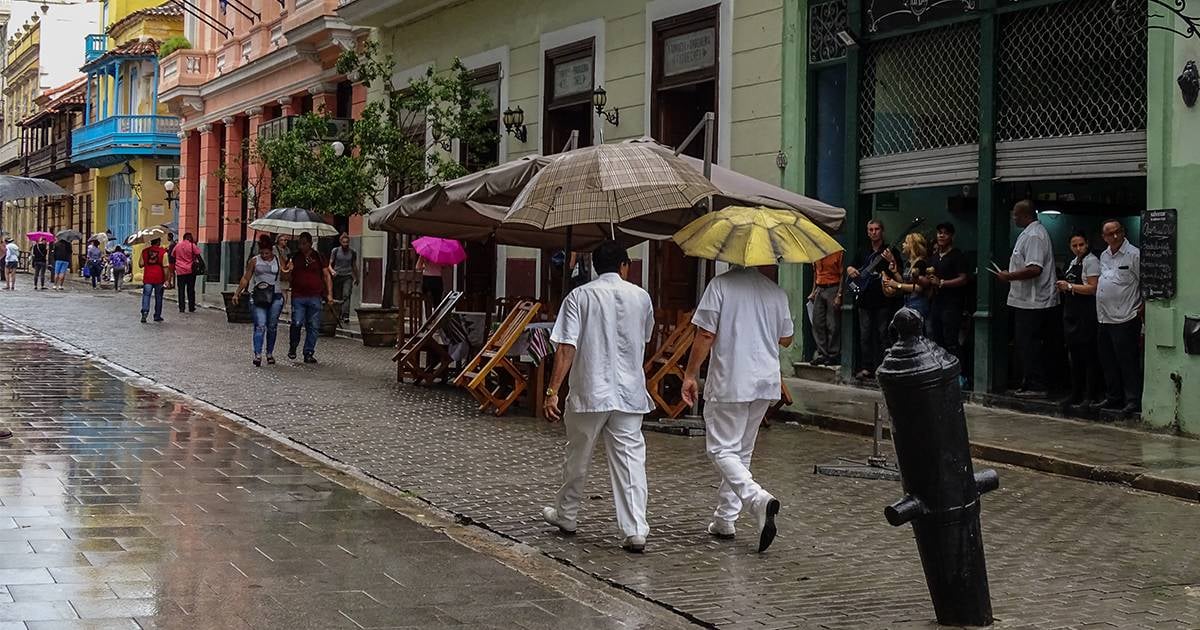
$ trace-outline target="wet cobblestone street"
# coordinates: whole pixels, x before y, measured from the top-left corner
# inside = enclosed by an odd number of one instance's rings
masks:
[[[754,555],[748,540],[716,541],[703,533],[715,494],[716,475],[698,439],[648,433],[650,535],[646,556],[630,556],[619,550],[604,465],[597,458],[577,536],[565,539],[537,518],[556,487],[563,444],[562,428],[518,415],[499,419],[477,415],[466,396],[452,389],[396,386],[389,350],[364,348],[357,341],[322,339],[316,352],[321,365],[250,366],[249,326],[227,324],[219,311],[180,316],[170,309],[163,325],[140,325],[133,298],[76,291],[51,295],[17,291],[0,300],[1,315],[248,419],[435,505],[708,625],[736,628],[928,628],[933,618],[910,531],[886,525],[881,508],[902,495],[896,483],[814,476],[812,465],[867,453],[870,443],[855,437],[779,424],[762,433],[754,464],[757,478],[783,501],[779,538],[768,554]],[[391,571],[431,562],[468,566],[470,592],[513,593],[520,602],[552,599],[557,603],[536,608],[571,619],[540,619],[550,627],[588,627],[606,620],[484,556],[473,553],[282,456],[267,438],[240,436],[214,425],[203,413],[121,382],[97,367],[9,327],[0,347],[0,398],[18,436],[0,456],[0,511],[0,543],[29,558],[44,554],[53,566],[0,565],[0,582],[17,605],[23,602],[66,618],[100,615],[173,627],[241,627],[236,625],[170,625],[208,611],[252,627],[340,627],[323,622],[379,623],[382,608],[416,608],[413,626],[478,622],[489,614],[469,601],[450,602],[435,581],[464,575],[458,571],[421,572],[418,587]],[[1013,468],[1000,468],[1001,489],[984,498],[983,527],[997,628],[1200,628],[1200,571],[1194,533],[1200,506],[1187,501]],[[445,559],[412,557],[428,547]],[[413,599],[411,587],[429,595]]]

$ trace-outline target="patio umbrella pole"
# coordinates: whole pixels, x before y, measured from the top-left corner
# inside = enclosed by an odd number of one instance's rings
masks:
[[[703,174],[705,178],[711,180],[712,172],[713,148],[713,127],[715,116],[713,112],[706,112],[702,122],[692,133],[693,137],[702,127],[704,132],[703,159]],[[707,261],[697,258],[697,289],[696,300],[698,305],[703,295],[706,281]],[[699,397],[692,406],[688,414],[684,417],[685,421],[700,425],[698,429],[688,429],[702,431],[703,421],[699,413]],[[705,202],[704,212],[711,210],[712,199],[710,196]],[[691,141],[691,135],[684,145]]]

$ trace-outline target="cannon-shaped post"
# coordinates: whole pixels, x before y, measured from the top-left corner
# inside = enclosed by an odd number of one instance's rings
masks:
[[[987,626],[993,622],[980,524],[980,494],[999,488],[999,479],[994,470],[973,471],[959,380],[959,360],[922,335],[923,323],[920,313],[905,307],[896,314],[890,326],[897,341],[888,351],[877,375],[891,418],[893,439],[905,497],[884,509],[886,520],[895,527],[911,522],[938,623],[948,625]]]

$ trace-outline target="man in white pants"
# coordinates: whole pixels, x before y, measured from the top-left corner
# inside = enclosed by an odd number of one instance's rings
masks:
[[[647,485],[645,471],[645,444],[641,429],[643,415],[652,409],[642,366],[645,345],[650,341],[654,324],[652,302],[645,290],[625,280],[631,263],[625,250],[613,241],[603,242],[592,255],[592,263],[600,277],[571,291],[564,301],[550,339],[558,345],[553,371],[543,404],[549,421],[559,420],[558,389],[570,370],[570,388],[563,420],[568,440],[563,470],[564,480],[552,507],[543,508],[543,519],[567,534],[573,534],[593,449],[601,433],[604,437],[618,525],[623,539],[622,547],[633,553],[643,553],[649,529],[646,521]]]
[[[704,392],[707,452],[722,477],[714,519],[708,526],[708,533],[719,538],[732,538],[735,534],[734,522],[745,505],[757,521],[759,536],[758,552],[766,551],[776,536],[774,519],[780,508],[779,501],[754,481],[749,469],[759,426],[770,405],[781,398],[779,346],[788,347],[792,343],[793,327],[786,293],[756,269],[736,267],[710,281],[692,319],[697,329],[682,388],[683,400],[692,405],[696,402],[698,373],[706,358],[710,358]]]

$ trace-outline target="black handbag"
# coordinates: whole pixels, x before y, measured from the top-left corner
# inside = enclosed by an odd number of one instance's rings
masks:
[[[192,275],[197,276],[201,276],[206,275],[206,265],[204,259],[198,255],[193,259],[192,271]]]
[[[274,300],[275,290],[275,286],[264,282],[260,282],[254,286],[251,292],[252,303],[258,307],[266,308],[271,306]]]

